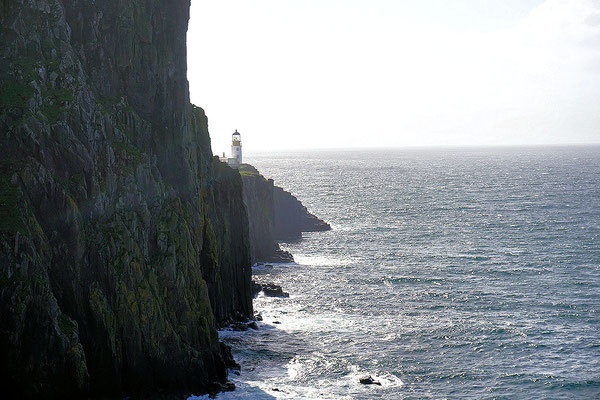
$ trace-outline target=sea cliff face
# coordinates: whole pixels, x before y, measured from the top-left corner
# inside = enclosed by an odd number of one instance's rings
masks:
[[[273,192],[273,202],[274,224],[273,228],[275,237],[281,240],[286,239],[296,239],[302,237],[302,232],[314,232],[331,230],[331,226],[308,211],[306,207],[292,194],[279,187],[275,186]]]
[[[243,197],[248,212],[250,240],[252,262],[286,262],[293,261],[292,254],[282,250],[276,240],[297,239],[302,237],[302,232],[320,231],[331,230],[330,225],[310,213],[305,206],[290,193],[275,185],[272,179],[265,179],[256,168],[248,164],[242,164],[239,168],[243,183]]]
[[[252,259],[252,263],[259,262],[289,262],[293,261],[292,255],[285,251],[281,250],[275,238],[273,229],[274,223],[273,195],[274,185],[273,180],[264,178],[254,167],[248,164],[243,164],[239,168],[243,184],[243,198],[247,209],[249,224],[249,237]]]
[[[46,0],[10,0],[0,4],[0,266],[0,381],[4,389],[27,397],[61,398],[69,396],[119,396],[123,394],[207,392],[226,380],[225,362],[215,327],[235,318],[252,316],[248,227],[239,174],[213,159],[204,111],[189,104],[185,49],[189,2],[148,0],[85,2]]]

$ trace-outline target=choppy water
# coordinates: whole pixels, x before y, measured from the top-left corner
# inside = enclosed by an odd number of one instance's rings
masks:
[[[563,148],[477,149],[319,152],[249,156],[247,160],[281,186],[296,194],[314,213],[333,224],[332,232],[304,234],[304,240],[283,245],[295,255],[297,263],[255,269],[262,278],[279,284],[292,295],[289,299],[258,297],[254,307],[265,317],[260,330],[241,333],[222,332],[223,339],[233,345],[235,355],[242,365],[241,375],[232,377],[239,389],[218,399],[427,399],[591,399],[600,397],[600,147]],[[362,386],[357,379],[372,374],[383,386]]]

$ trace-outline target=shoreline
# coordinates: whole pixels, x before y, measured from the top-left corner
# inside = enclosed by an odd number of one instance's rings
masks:
[[[208,393],[199,395],[191,394],[187,395],[186,400],[190,400],[213,399],[224,393],[236,391],[240,389],[231,378],[234,376],[241,376],[244,372],[243,366],[233,353],[233,346],[225,341],[226,337],[230,337],[240,335],[250,331],[263,331],[267,329],[275,329],[282,323],[276,320],[269,322],[263,321],[262,313],[255,310],[253,317],[231,322],[218,328],[219,342],[227,365],[228,377],[226,383],[219,383],[215,382],[215,386],[219,385],[221,387]],[[289,293],[284,291],[282,287],[272,282],[268,282],[264,281],[259,283],[254,280],[255,276],[263,274],[254,274],[255,268],[261,268],[271,269],[276,265],[299,265],[293,261],[288,262],[256,262],[252,267],[253,301],[261,295],[267,297],[274,297],[285,299],[290,297]],[[282,391],[276,388],[272,391]]]

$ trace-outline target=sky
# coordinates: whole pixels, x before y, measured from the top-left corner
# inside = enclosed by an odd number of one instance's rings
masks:
[[[207,112],[213,153],[229,153],[231,135],[236,128],[241,134],[244,152],[328,148],[548,144],[575,144],[600,143],[600,0],[328,0],[192,0],[188,37],[188,77],[192,102]]]

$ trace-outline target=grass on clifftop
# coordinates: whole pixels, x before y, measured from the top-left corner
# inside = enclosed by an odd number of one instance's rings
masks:
[[[260,175],[249,171],[239,171],[240,175],[243,176],[257,176]]]

